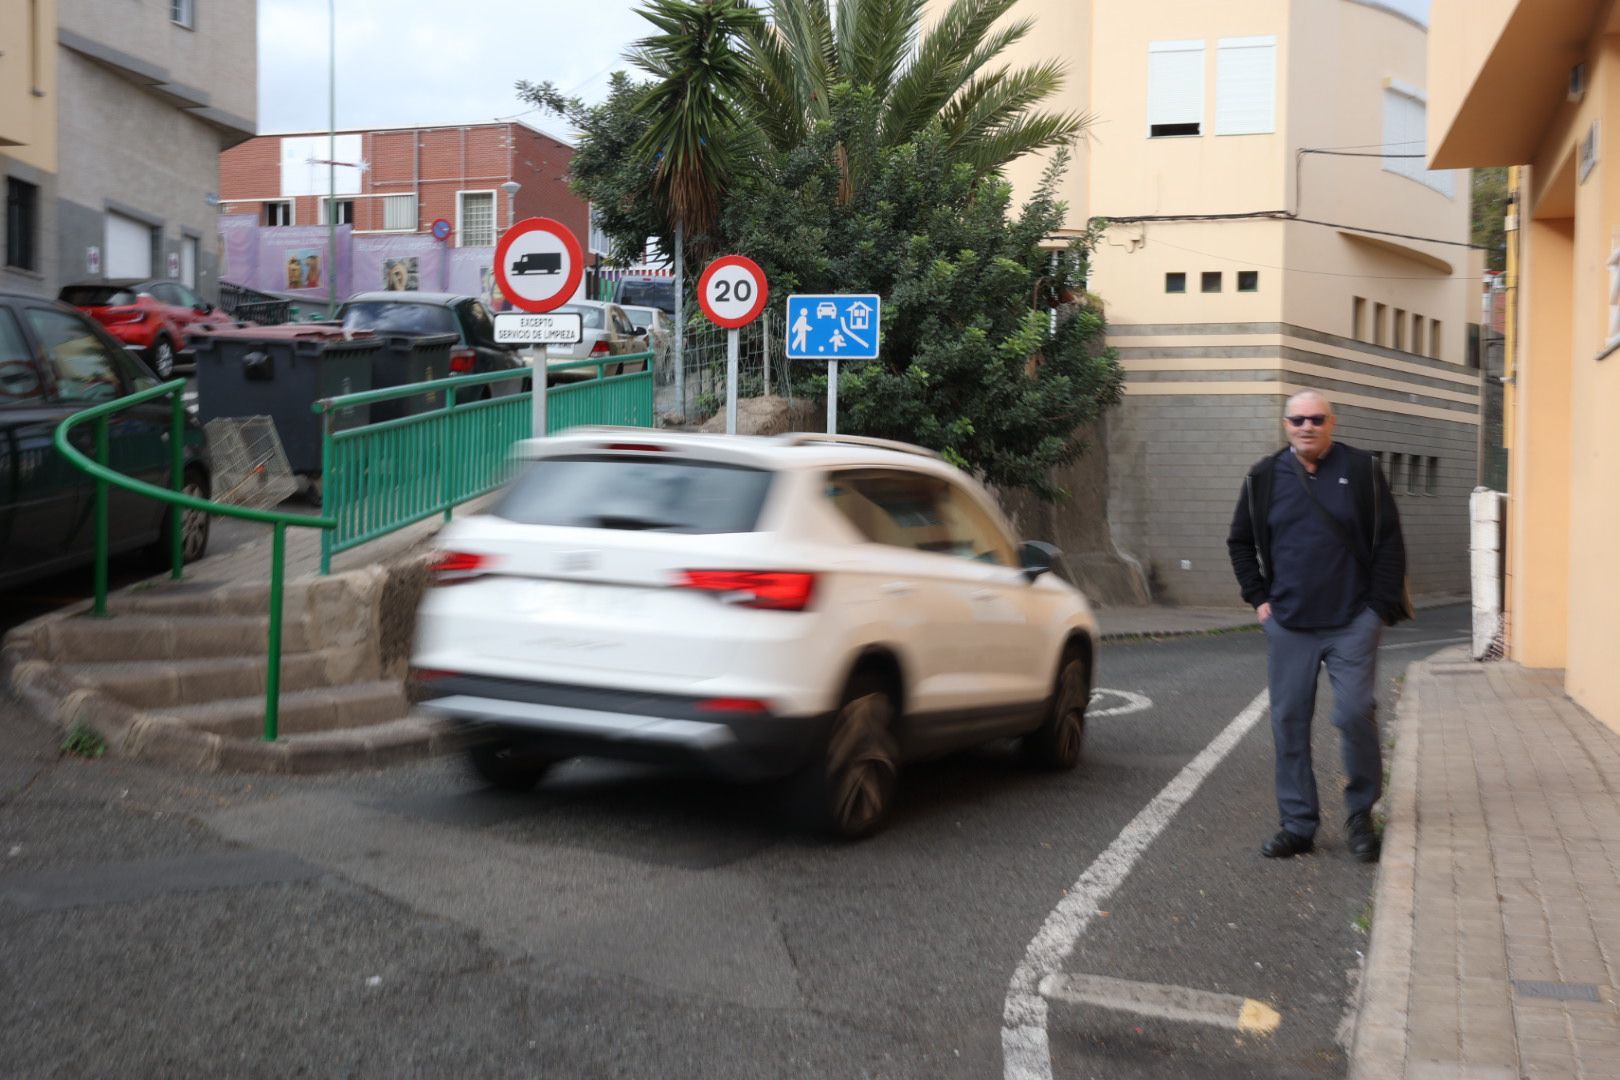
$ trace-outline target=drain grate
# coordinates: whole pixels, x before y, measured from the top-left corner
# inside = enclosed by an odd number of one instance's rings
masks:
[[[1562,1000],[1597,1002],[1601,1001],[1597,985],[1525,980],[1513,980],[1513,985],[1516,992],[1524,996]]]

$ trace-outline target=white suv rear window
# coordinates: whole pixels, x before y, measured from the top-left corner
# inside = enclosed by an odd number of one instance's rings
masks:
[[[710,534],[755,531],[772,474],[762,469],[679,458],[600,456],[542,458],[523,471],[489,512],[496,517],[523,524]]]

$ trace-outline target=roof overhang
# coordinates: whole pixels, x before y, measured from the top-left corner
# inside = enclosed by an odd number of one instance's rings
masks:
[[[1593,36],[1600,31],[1596,23],[1606,0],[1519,0],[1474,76],[1449,126],[1435,142],[1429,167],[1439,169],[1525,164],[1533,160],[1558,109],[1567,101],[1571,69],[1583,60]],[[1438,8],[1430,40],[1441,40],[1454,29],[1442,24],[1444,8]]]

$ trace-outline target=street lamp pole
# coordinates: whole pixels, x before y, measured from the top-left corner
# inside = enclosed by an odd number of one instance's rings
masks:
[[[329,193],[327,208],[328,226],[328,255],[326,272],[329,289],[329,308],[326,318],[331,319],[336,313],[336,255],[335,232],[336,223],[335,182],[336,155],[335,148],[335,0],[328,0],[329,12],[329,151],[328,155]]]
[[[500,185],[501,189],[508,196],[509,216],[508,229],[515,225],[515,195],[520,190],[522,185],[514,180],[509,180]]]

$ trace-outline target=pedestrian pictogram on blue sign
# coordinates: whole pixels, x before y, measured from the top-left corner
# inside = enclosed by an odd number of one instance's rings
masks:
[[[791,295],[787,301],[787,358],[806,360],[853,360],[876,359],[879,353],[880,297],[875,294],[837,294],[833,295]]]

